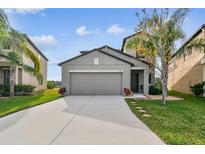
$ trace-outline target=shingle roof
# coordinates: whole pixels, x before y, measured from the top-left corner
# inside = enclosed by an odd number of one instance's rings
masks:
[[[78,58],[93,52],[96,51],[100,52],[107,55],[119,60],[120,60],[133,66],[134,64],[130,62],[120,58],[108,53],[103,51],[98,48],[85,52],[82,54],[72,58],[64,61],[58,64],[59,66],[63,66],[61,65],[63,64],[70,61]]]
[[[133,64],[125,60],[113,55],[103,51],[101,50],[106,47],[112,50],[121,54],[129,57],[140,61],[148,65],[152,65],[152,64],[146,61],[135,57],[125,53],[121,52],[122,51],[111,47],[107,45],[103,45],[105,46],[102,46],[98,48],[92,49],[94,50],[84,51],[80,51],[81,55],[79,55],[70,59],[64,61],[58,64],[60,66],[64,63],[65,63],[72,60],[87,54],[93,51],[100,51],[108,55],[116,58],[120,60],[125,61],[131,64]]]
[[[124,55],[129,57],[132,58],[133,58],[140,61],[149,65],[153,65],[152,64],[146,61],[141,59],[128,54],[123,52],[122,51],[111,47],[107,45],[105,45],[99,48],[100,49],[105,48],[106,47],[111,49],[112,50]]]

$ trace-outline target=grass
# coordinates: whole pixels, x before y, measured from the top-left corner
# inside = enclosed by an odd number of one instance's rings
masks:
[[[61,95],[59,95],[57,91],[59,89],[46,89],[48,90],[43,90],[36,92],[31,96],[19,96],[4,98],[0,98],[0,117],[2,117],[15,112],[28,108],[34,106],[42,104],[57,99],[61,97]]]
[[[136,103],[139,106],[143,107],[151,117],[143,117],[135,107],[134,105],[129,102],[136,100],[130,99],[126,99],[127,103],[134,114],[138,117],[154,132],[167,144],[205,144],[205,98],[197,98],[193,96],[186,94],[178,93],[180,92],[171,91],[168,95],[177,96],[185,99],[182,101],[167,101],[167,105],[165,106],[161,104],[161,101],[157,100],[137,100]]]

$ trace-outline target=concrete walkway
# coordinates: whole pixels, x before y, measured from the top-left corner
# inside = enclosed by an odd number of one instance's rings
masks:
[[[49,103],[24,110],[0,119],[0,144],[162,144],[164,143],[137,118],[131,112],[122,96],[69,96]]]
[[[148,100],[149,99],[156,100],[162,100],[162,95],[147,95]],[[177,101],[183,100],[185,99],[173,96],[168,96],[167,95],[166,100]]]

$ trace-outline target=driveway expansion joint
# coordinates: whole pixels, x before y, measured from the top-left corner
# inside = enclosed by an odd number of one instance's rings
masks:
[[[69,125],[75,118],[84,107],[94,98],[90,98],[87,102],[82,105],[79,109],[73,116],[65,125],[59,132],[58,134],[57,132],[57,134],[54,138],[49,144],[50,145],[52,145],[55,141],[65,129],[68,125],[69,127]]]

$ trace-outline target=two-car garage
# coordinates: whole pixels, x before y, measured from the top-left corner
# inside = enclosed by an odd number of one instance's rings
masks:
[[[66,93],[69,95],[123,95],[123,88],[130,87],[130,74],[131,70],[130,69],[134,64],[121,58],[114,56],[107,52],[96,49],[91,51],[90,51],[70,59],[59,64],[62,68],[62,84],[66,89]]]
[[[75,95],[118,95],[122,94],[122,72],[70,72],[70,94]]]

